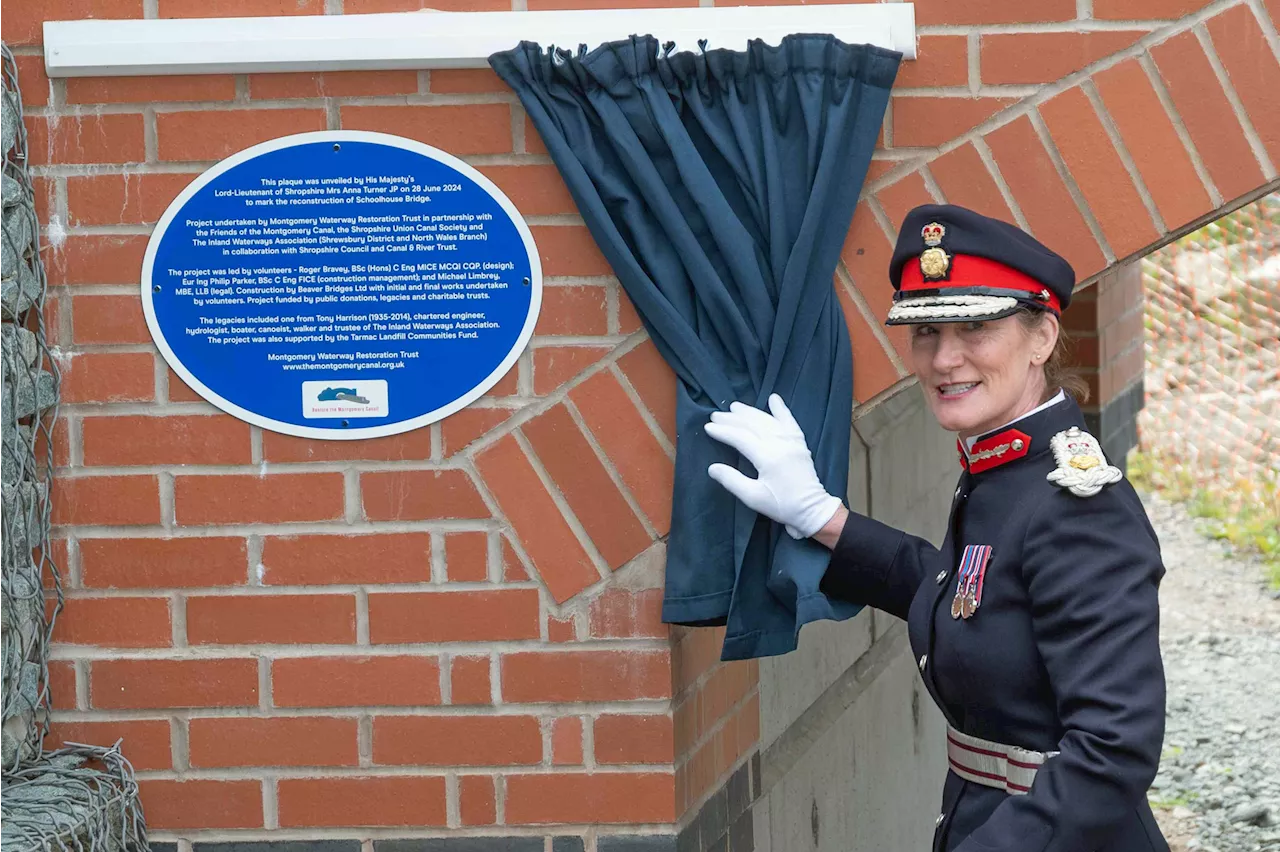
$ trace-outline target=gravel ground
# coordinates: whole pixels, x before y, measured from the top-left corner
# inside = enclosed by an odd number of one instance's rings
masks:
[[[1162,827],[1175,852],[1198,850],[1205,852],[1280,852],[1280,602],[1265,588],[1259,564],[1233,555],[1225,544],[1202,536],[1183,507],[1150,495],[1144,500],[1160,540],[1167,573],[1161,585],[1162,641],[1168,688],[1168,716],[1163,761],[1150,795]]]

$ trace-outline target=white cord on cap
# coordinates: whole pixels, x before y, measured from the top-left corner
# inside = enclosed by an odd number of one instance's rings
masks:
[[[959,295],[955,296],[921,297],[894,304],[889,312],[887,320],[919,320],[967,318],[989,316],[1006,311],[1017,306],[1018,300],[1012,297]]]

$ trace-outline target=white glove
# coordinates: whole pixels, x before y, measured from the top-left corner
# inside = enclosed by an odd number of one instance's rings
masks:
[[[771,394],[767,402],[773,415],[739,402],[731,403],[729,412],[714,411],[705,429],[707,435],[734,448],[756,468],[759,477],[752,480],[730,465],[716,463],[708,467],[708,474],[751,509],[785,525],[788,534],[799,540],[815,534],[831,519],[843,502],[827,492],[819,480],[802,430],[778,394]]]

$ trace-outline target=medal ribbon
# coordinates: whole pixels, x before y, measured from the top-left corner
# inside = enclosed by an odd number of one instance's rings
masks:
[[[978,603],[981,601],[985,572],[992,550],[991,546],[987,545],[982,545],[976,547],[975,558],[977,565],[975,572],[977,576],[976,581],[975,599]]]
[[[976,603],[981,602],[982,587],[985,575],[985,569],[992,550],[990,545],[967,545],[964,550],[959,568],[957,595],[962,598],[971,596]]]

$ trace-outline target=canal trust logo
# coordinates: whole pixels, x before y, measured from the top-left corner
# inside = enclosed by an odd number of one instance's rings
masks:
[[[303,416],[307,418],[380,418],[389,416],[388,383],[384,380],[340,380],[331,382],[317,381],[307,381],[302,383]]]

